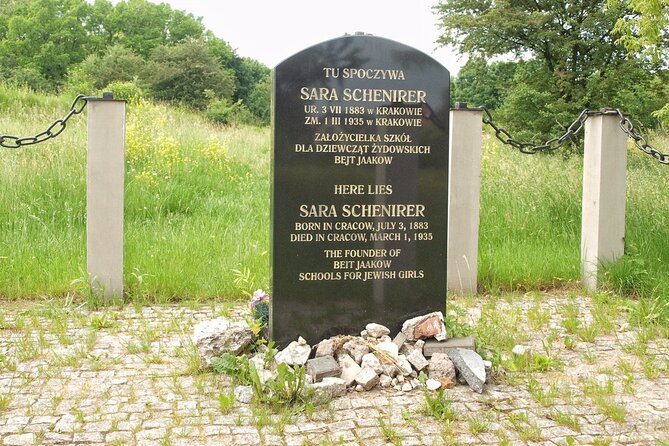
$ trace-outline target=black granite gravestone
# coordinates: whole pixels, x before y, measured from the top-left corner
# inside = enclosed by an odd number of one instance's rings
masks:
[[[335,334],[356,334],[369,322],[378,322],[396,331],[408,317],[444,309],[446,293],[448,154],[449,124],[449,72],[434,59],[406,45],[378,37],[357,35],[330,40],[301,51],[278,65],[274,71],[273,96],[272,283],[271,337],[281,346],[301,335],[311,343]]]

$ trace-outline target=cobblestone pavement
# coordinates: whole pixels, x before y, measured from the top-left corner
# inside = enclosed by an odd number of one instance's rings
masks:
[[[418,390],[405,393],[378,389],[364,393],[352,392],[310,413],[290,417],[268,414],[267,409],[235,403],[227,414],[219,396],[231,387],[227,378],[211,373],[195,373],[197,353],[189,339],[194,323],[220,315],[238,315],[243,310],[219,306],[167,306],[112,308],[93,312],[51,301],[5,304],[0,312],[0,441],[2,445],[62,444],[131,445],[309,445],[556,444],[669,444],[669,341],[652,330],[631,328],[626,311],[610,311],[592,299],[564,294],[454,300],[448,311],[460,312],[460,321],[477,325],[477,334],[498,346],[495,352],[508,372],[498,372],[482,396],[461,385],[447,391],[456,415],[453,421],[440,421],[424,414],[425,396]],[[526,344],[537,354],[525,363],[515,361],[510,351],[514,343]]]

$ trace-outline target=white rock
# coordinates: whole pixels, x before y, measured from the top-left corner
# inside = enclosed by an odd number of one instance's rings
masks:
[[[368,336],[375,338],[381,338],[382,336],[386,336],[390,334],[390,330],[386,327],[382,325],[374,323],[368,323],[365,328]]]
[[[303,337],[299,336],[298,339],[297,343],[300,345],[307,345],[307,342]]]
[[[405,392],[411,391],[413,388],[410,382],[406,382],[402,384],[401,390]]]
[[[520,356],[524,356],[529,351],[529,347],[522,345],[518,344],[513,347],[512,352],[515,355]]]
[[[310,388],[314,390],[314,397],[318,403],[326,403],[327,401],[345,394],[346,392],[346,383],[343,379],[335,377],[326,377],[320,382],[308,385]]]
[[[386,388],[391,386],[392,384],[392,378],[389,376],[385,374],[381,374],[379,378],[379,385],[382,387]]]
[[[241,403],[248,404],[252,400],[253,396],[253,391],[251,386],[235,386],[234,391],[235,399]]]
[[[422,351],[422,347],[421,349],[415,348],[411,353],[407,355],[407,359],[416,370],[420,371],[424,369],[429,365],[429,361],[423,356]]]
[[[364,387],[362,385],[358,384],[355,387],[355,391],[359,392],[363,392],[364,391]]]
[[[356,377],[361,370],[361,368],[356,361],[347,354],[343,354],[338,358],[338,362],[342,370],[341,377],[346,383],[347,386],[349,386],[354,382]]]
[[[363,386],[364,390],[369,391],[379,383],[379,377],[375,371],[370,367],[366,366],[361,368],[361,370],[356,377],[355,380],[359,385]]]
[[[347,342],[343,345],[343,350],[347,353],[360,365],[362,358],[365,354],[369,353],[369,346],[351,340]]]
[[[413,389],[420,387],[420,381],[417,379],[415,378],[410,381]]]
[[[327,356],[335,356],[334,345],[334,341],[331,339],[325,339],[317,344],[317,349],[315,355],[316,357]]]
[[[379,360],[374,353],[368,353],[363,356],[361,363],[361,368],[366,366],[370,367],[375,370],[376,374],[380,374],[383,372],[383,368]]]
[[[242,321],[233,324],[224,317],[220,317],[213,320],[200,322],[194,327],[193,340],[203,361],[207,366],[211,366],[211,357],[220,356],[224,353],[229,353],[235,356],[241,354],[244,350],[254,339],[255,335],[248,325]]]
[[[311,347],[305,343],[300,343],[300,341],[292,341],[287,347],[276,355],[275,359],[277,363],[285,363],[289,365],[304,365],[309,358],[311,351]]]
[[[393,364],[382,364],[383,373],[386,374],[391,377],[394,377],[400,373],[399,368]]]
[[[399,364],[400,368],[400,373],[404,375],[405,376],[409,376],[413,370],[411,364],[407,359],[408,358],[404,355],[398,355],[398,359],[397,360]]]
[[[456,378],[456,374],[455,367],[452,361],[446,353],[437,352],[433,354],[429,362],[428,369],[428,373],[429,377],[438,380],[442,378],[448,378],[455,382]]]
[[[399,350],[397,346],[397,345],[392,342],[380,342],[380,343],[376,345],[376,349],[383,352],[388,354],[392,359],[397,360],[398,358]]]
[[[250,362],[253,363],[257,371],[260,371],[264,369],[264,365],[265,359],[263,354],[256,354],[249,359]]]
[[[393,389],[397,391],[401,391],[402,390],[402,386],[398,384],[397,384],[393,386]]]
[[[432,391],[437,390],[441,387],[441,383],[434,379],[430,378],[425,381],[427,389]]]

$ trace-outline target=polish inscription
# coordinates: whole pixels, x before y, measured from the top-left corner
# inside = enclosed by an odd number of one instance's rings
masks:
[[[445,301],[448,122],[448,72],[429,57],[398,43],[369,36],[349,36],[309,48],[280,64],[275,70],[275,84],[273,218],[273,288],[272,335],[281,344],[299,335],[313,341],[335,332],[355,332],[371,320],[394,327],[411,315],[442,308]],[[314,312],[329,314],[328,323],[314,323]],[[345,50],[332,54],[327,51],[333,42],[341,43]],[[307,295],[316,296],[316,303],[310,304]],[[415,67],[406,61],[422,62]]]

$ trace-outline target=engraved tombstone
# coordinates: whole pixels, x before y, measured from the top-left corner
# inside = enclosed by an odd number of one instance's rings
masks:
[[[278,65],[273,72],[272,296],[270,336],[282,346],[301,335],[311,343],[335,334],[356,334],[370,321],[381,323],[396,331],[404,320],[416,315],[444,309],[446,294],[447,196],[449,113],[449,72],[431,57],[404,44],[366,34],[333,39],[303,50]]]

